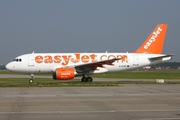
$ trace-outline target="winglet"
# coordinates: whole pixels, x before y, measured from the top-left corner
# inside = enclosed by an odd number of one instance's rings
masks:
[[[164,41],[166,33],[167,27],[169,25],[165,24],[158,24],[154,30],[152,32],[141,46],[135,51],[133,52],[136,53],[145,53],[149,54],[147,53],[152,54],[161,54],[162,52],[163,47],[164,43]]]

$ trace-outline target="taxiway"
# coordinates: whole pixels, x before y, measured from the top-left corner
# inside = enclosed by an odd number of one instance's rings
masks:
[[[163,84],[137,85],[129,84],[115,87],[50,87],[44,87],[38,88],[34,87],[28,88],[0,88],[0,120],[60,120],[123,120],[180,120],[180,89],[179,85],[167,84]]]

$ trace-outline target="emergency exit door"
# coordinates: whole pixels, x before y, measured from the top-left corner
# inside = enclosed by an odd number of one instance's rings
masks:
[[[133,58],[133,64],[134,66],[138,66],[139,64],[138,55],[134,55]]]
[[[29,55],[28,58],[28,66],[34,66],[34,56],[33,55]]]

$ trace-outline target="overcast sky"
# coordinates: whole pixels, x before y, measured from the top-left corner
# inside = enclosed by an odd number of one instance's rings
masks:
[[[6,64],[11,61],[16,57],[22,54],[30,53],[34,51],[37,52],[54,52],[58,53],[75,52],[103,52],[107,51],[112,52],[131,52],[137,49],[159,23],[167,23],[168,27],[163,53],[168,54],[176,54],[171,61],[180,62],[180,0],[108,0],[0,0],[0,64]]]

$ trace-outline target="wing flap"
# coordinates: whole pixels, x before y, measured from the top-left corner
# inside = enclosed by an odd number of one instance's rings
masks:
[[[105,67],[102,65],[113,65],[113,61],[114,62],[121,59],[122,58],[112,58],[114,59],[103,60],[95,62],[82,64],[73,66],[76,68],[92,67],[92,68],[101,67]]]

